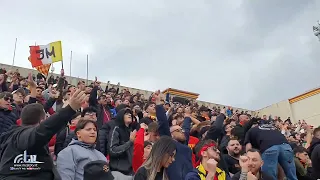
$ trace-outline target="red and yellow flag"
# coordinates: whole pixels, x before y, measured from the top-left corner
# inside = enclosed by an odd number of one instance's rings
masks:
[[[36,70],[46,76],[48,76],[51,65],[52,64],[46,64],[44,65],[43,65],[35,67],[35,69],[38,69]],[[30,57],[28,59],[31,63],[30,58]]]
[[[56,62],[62,61],[63,59],[62,54],[62,50],[61,41],[55,41],[57,42],[53,42],[46,45],[42,45],[30,46],[30,55],[29,59],[32,65],[32,67],[36,67],[49,64]]]

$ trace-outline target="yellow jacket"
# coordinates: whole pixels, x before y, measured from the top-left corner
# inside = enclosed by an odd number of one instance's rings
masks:
[[[206,180],[206,177],[207,173],[202,164],[200,164],[200,165],[196,167],[201,180]],[[226,180],[226,175],[225,171],[224,171],[217,167],[216,170],[216,174],[218,178],[218,180]]]

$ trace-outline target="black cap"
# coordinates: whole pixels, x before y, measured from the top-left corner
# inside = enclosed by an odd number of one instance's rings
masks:
[[[94,161],[87,163],[84,167],[84,173],[83,180],[113,180],[114,178],[109,169],[109,166],[107,162],[102,160],[96,160],[98,161]]]

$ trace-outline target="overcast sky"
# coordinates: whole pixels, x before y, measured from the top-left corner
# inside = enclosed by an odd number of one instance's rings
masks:
[[[18,37],[15,65],[32,68],[27,59],[29,51],[28,46],[35,43],[43,45],[58,40],[62,40],[65,70],[69,76],[70,51],[73,50],[72,76],[86,78],[86,53],[90,55],[89,76],[92,80],[96,75],[103,82],[110,81],[115,84],[119,81],[126,86],[149,90],[164,89],[169,87],[199,93],[201,100],[255,110],[300,94],[305,91],[320,86],[320,42],[313,34],[312,27],[320,17],[320,1],[312,0],[269,0],[251,1],[229,0],[218,1],[214,0],[92,0],[60,0],[50,1],[28,0],[0,0],[0,63],[12,64],[12,60],[15,38]],[[57,73],[61,66],[58,62],[55,66]]]

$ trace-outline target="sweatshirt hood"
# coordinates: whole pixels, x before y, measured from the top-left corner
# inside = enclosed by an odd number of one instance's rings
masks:
[[[70,146],[74,145],[78,145],[87,149],[95,149],[95,144],[88,144],[75,139],[72,139],[72,140],[69,145]]]
[[[125,125],[124,120],[124,115],[127,113],[131,113],[133,119],[133,114],[131,110],[126,108],[127,109],[122,109],[117,113],[116,118],[116,122],[119,126],[123,126]]]

